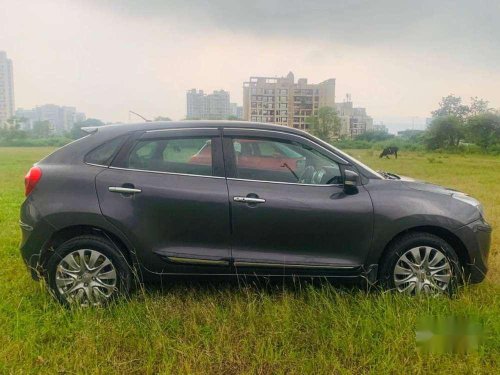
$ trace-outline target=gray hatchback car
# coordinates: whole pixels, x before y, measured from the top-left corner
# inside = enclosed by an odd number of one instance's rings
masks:
[[[468,195],[446,188],[390,174],[376,172],[339,150],[307,133],[287,127],[245,122],[191,122],[187,121],[114,125],[86,129],[88,135],[56,151],[33,166],[26,176],[26,199],[21,207],[22,255],[34,278],[45,277],[52,293],[64,304],[101,305],[129,291],[134,279],[145,281],[163,275],[248,275],[326,277],[342,279],[358,279],[410,294],[444,292],[449,294],[460,281],[479,282],[485,277],[492,228],[485,222],[480,203]]]

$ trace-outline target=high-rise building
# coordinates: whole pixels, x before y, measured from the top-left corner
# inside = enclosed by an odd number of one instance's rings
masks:
[[[60,106],[52,104],[46,104],[30,110],[26,110],[21,108],[16,110],[16,117],[23,119],[22,124],[23,130],[28,130],[32,129],[34,123],[40,121],[47,121],[51,124],[51,129],[54,134],[61,134],[66,131],[70,131],[74,124],[85,120],[85,113],[77,112],[75,107]]]
[[[188,91],[186,95],[187,101],[187,113],[186,115],[187,119],[225,120],[231,115],[230,96],[229,92],[222,90],[215,91],[211,94],[206,94],[201,90],[192,89]]]
[[[340,117],[341,123],[340,137],[344,137],[353,138],[367,131],[373,131],[373,119],[369,116],[368,116],[365,108],[358,107],[354,107],[349,94],[347,94],[344,102],[340,103],[336,103],[335,107],[338,115]]]
[[[12,60],[8,59],[7,55],[4,51],[0,51],[0,125],[4,123],[8,119],[14,115],[15,102],[14,97],[13,67]]]
[[[201,118],[204,110],[204,99],[205,95],[202,89],[198,91],[196,89],[192,89],[187,92],[186,96],[187,100],[187,110],[186,119],[197,119]]]
[[[329,79],[318,84],[309,84],[305,78],[301,78],[295,83],[294,76],[291,71],[286,77],[250,77],[249,82],[244,82],[243,91],[243,118],[248,121],[265,122],[303,129],[307,129],[306,121],[307,117],[317,115],[318,109],[325,106],[335,107],[335,79]]]

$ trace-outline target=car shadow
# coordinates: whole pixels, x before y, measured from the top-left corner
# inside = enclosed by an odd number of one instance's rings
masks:
[[[272,295],[284,292],[299,293],[307,288],[312,288],[319,291],[324,288],[332,288],[336,291],[353,293],[358,292],[371,292],[378,289],[375,287],[370,287],[357,279],[353,280],[341,280],[329,278],[315,278],[270,276],[241,276],[237,277],[231,276],[177,276],[159,277],[140,285],[135,289],[140,289],[149,294],[160,293],[182,292],[188,290],[206,293],[210,293],[215,291],[222,292],[237,293],[243,290]]]

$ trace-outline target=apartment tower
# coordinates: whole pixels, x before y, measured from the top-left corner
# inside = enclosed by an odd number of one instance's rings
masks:
[[[231,116],[230,97],[229,92],[222,90],[215,91],[211,94],[206,94],[201,90],[192,89],[192,90],[187,91],[186,97],[187,103],[186,119],[224,120]]]
[[[243,90],[243,118],[248,121],[275,123],[280,125],[302,129],[306,129],[306,117],[317,115],[319,108],[324,106],[335,107],[335,79],[329,79],[318,84],[309,84],[306,78],[301,78],[295,83],[294,76],[291,71],[286,77],[277,78],[275,77],[250,77],[249,81],[244,83]]]
[[[11,60],[7,58],[7,54],[3,51],[0,51],[0,125],[4,123],[8,119],[14,116],[14,110],[15,106],[14,95],[13,70],[13,65]]]

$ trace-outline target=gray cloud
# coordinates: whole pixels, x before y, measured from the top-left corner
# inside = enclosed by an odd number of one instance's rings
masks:
[[[337,96],[340,101],[346,92],[352,93],[357,105],[365,106],[375,118],[385,119],[389,116],[427,116],[443,96],[452,92],[465,98],[476,95],[488,99],[495,108],[500,103],[498,62],[500,58],[499,2],[427,1],[320,1],[301,2],[297,1],[202,1],[62,0],[3,0],[0,22],[7,32],[0,34],[0,45],[15,62],[16,97],[17,106],[28,107],[50,102],[76,106],[91,116],[126,121],[128,108],[152,117],[162,114],[181,119],[185,114],[185,90],[195,87],[208,91],[221,88],[230,90],[232,100],[241,101],[241,83],[251,75],[282,75],[291,70],[299,77],[306,77],[315,83],[330,77],[337,78]]]
[[[458,47],[465,49],[476,45],[496,47],[500,42],[500,2],[496,0],[471,1],[467,0],[442,1],[430,0],[411,1],[397,0],[343,0],[339,1],[267,0],[240,1],[228,0],[197,1],[189,0],[150,0],[146,2],[133,0],[96,0],[94,4],[131,17],[144,17],[161,18],[171,22],[175,20],[183,22],[194,28],[215,28],[262,37],[270,36],[308,38],[355,45],[404,44],[434,48],[441,47],[447,50]]]

